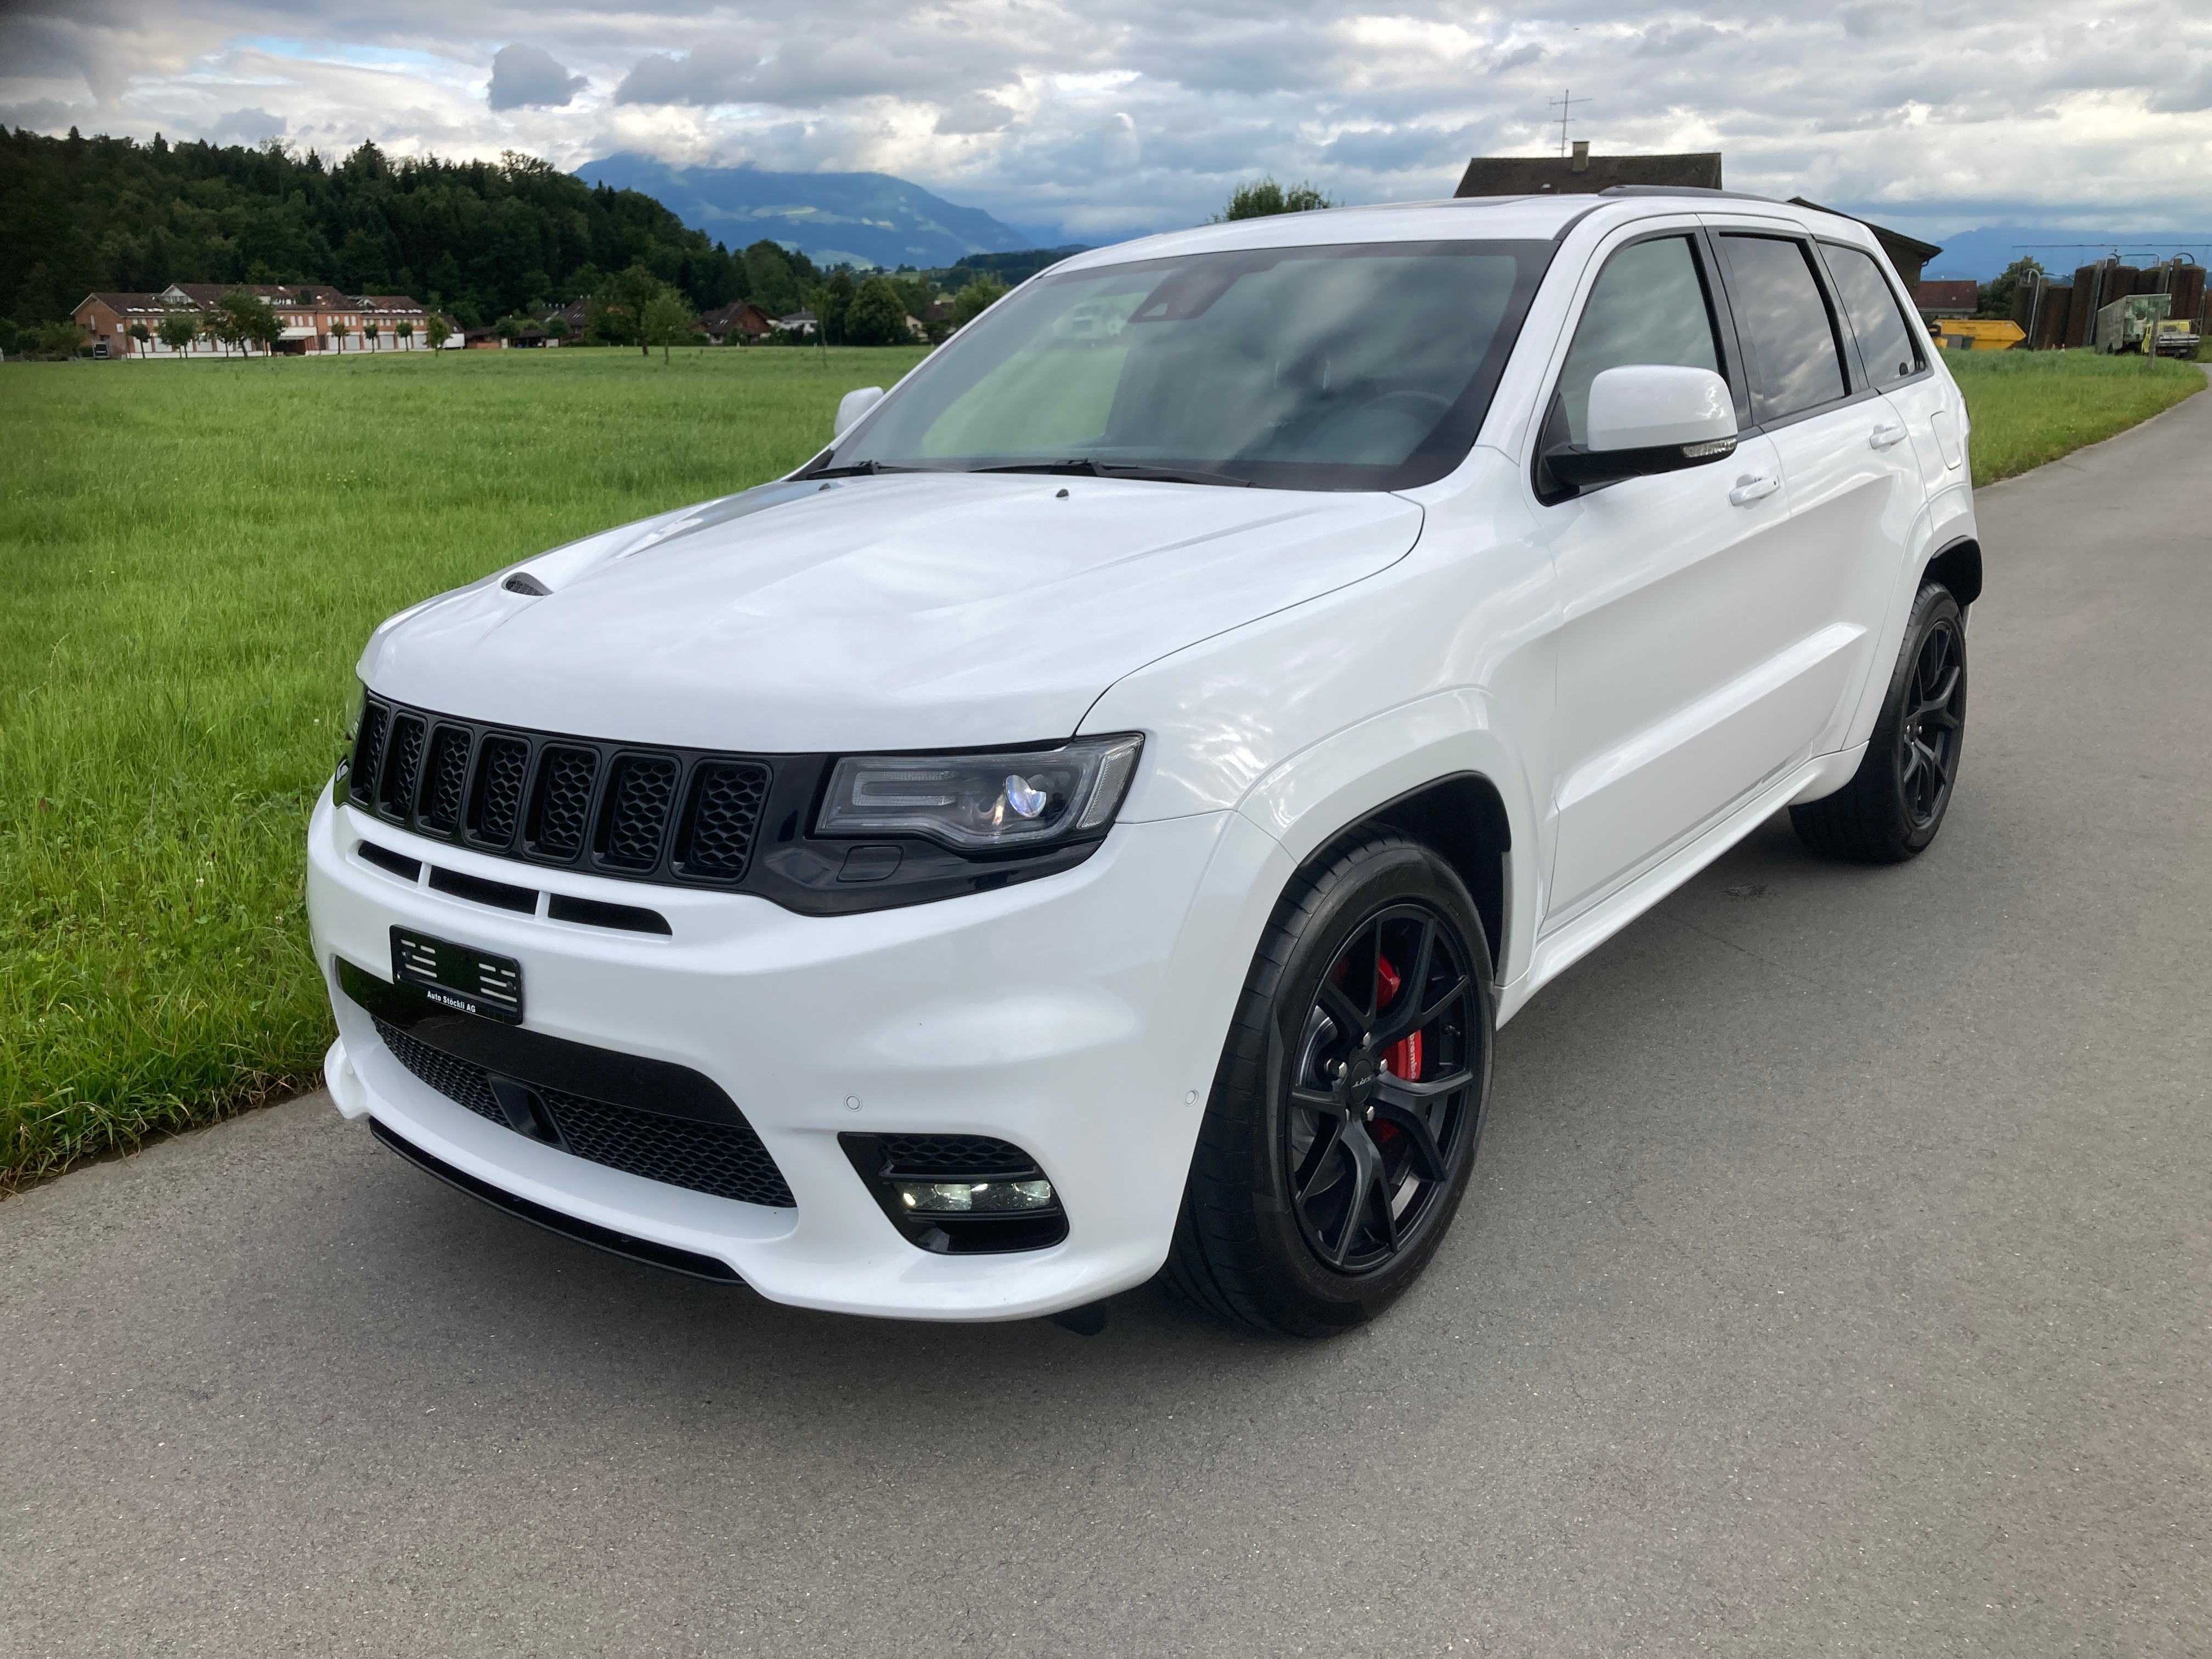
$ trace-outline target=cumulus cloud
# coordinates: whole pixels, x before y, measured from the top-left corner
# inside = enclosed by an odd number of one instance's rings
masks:
[[[677,162],[890,171],[1016,222],[1088,239],[1202,220],[1241,179],[1309,179],[1342,200],[1420,199],[1448,192],[1469,154],[1549,153],[1559,137],[1547,99],[1588,93],[1571,131],[1602,153],[1718,149],[1731,186],[1853,204],[2008,202],[2018,213],[2116,215],[2142,227],[2196,216],[2172,181],[2212,155],[2212,14],[2165,0],[2020,0],[2006,9],[1846,3],[1839,9],[1564,0],[1505,9],[1437,0],[819,0],[806,9],[760,0],[660,0],[617,9],[527,8],[501,0],[0,0],[0,117],[46,129],[285,138],[332,151],[372,138],[394,154],[493,155],[519,146],[569,167],[616,149],[645,150]]]
[[[586,76],[572,75],[546,51],[536,46],[519,43],[505,46],[494,56],[492,76],[486,92],[489,108],[497,111],[537,106],[567,106],[588,83]]]

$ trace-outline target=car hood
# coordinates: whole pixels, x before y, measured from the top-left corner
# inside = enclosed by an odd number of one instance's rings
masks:
[[[380,695],[456,716],[592,737],[775,752],[981,745],[1067,736],[1111,682],[1163,654],[1370,575],[1405,555],[1419,534],[1420,508],[1389,494],[1324,494],[1035,475],[927,474],[777,483],[586,538],[404,612],[377,630],[362,659],[362,676]],[[532,598],[502,586],[520,570],[552,591]]]

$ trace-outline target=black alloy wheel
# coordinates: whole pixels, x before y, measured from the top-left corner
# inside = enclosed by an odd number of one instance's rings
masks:
[[[1435,852],[1392,832],[1375,832],[1323,854],[1286,891],[1254,957],[1202,1122],[1164,1281],[1190,1303],[1276,1334],[1329,1335],[1376,1316],[1408,1286],[1436,1250],[1468,1182],[1486,1109],[1494,1021],[1488,941],[1463,884]]]
[[[1367,1273],[1385,1266],[1414,1241],[1451,1175],[1451,1152],[1467,1131],[1478,1079],[1468,1062],[1479,1019],[1473,975],[1449,924],[1439,913],[1418,902],[1387,906],[1360,925],[1323,976],[1307,1013],[1282,1126],[1292,1200],[1307,1243],[1326,1265],[1345,1273]]]
[[[1948,804],[1962,744],[1965,699],[1964,642],[1956,618],[1938,619],[1923,636],[1910,678],[1897,735],[1899,786],[1904,810],[1916,830],[1935,826]]]
[[[1861,863],[1895,863],[1913,858],[1932,842],[1954,799],[1963,749],[1968,681],[1964,615],[1950,591],[1930,582],[1917,594],[1886,695],[1864,757],[1850,781],[1834,794],[1790,808],[1796,834],[1811,850],[1831,858]]]

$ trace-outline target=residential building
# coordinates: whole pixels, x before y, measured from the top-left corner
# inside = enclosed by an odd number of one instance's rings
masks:
[[[1916,306],[1923,320],[1972,318],[1979,307],[1978,284],[1969,279],[1940,279],[1919,282],[1915,285]]]
[[[733,333],[742,343],[757,342],[779,325],[758,306],[750,301],[738,301],[703,313],[699,319],[702,330],[718,345],[726,343]]]
[[[220,355],[223,348],[202,336],[179,352],[161,343],[156,333],[160,322],[178,313],[198,317],[212,310],[225,295],[241,289],[263,300],[277,314],[283,329],[276,350],[285,355],[428,349],[428,312],[419,301],[404,295],[348,295],[325,284],[173,283],[155,294],[94,293],[85,297],[71,315],[86,331],[96,356],[207,356]],[[146,326],[150,338],[142,346],[128,333],[134,322]],[[410,331],[404,339],[398,329],[404,322]]]
[[[1717,189],[1722,188],[1722,155],[1719,152],[1606,156],[1592,155],[1587,141],[1574,141],[1570,155],[1546,157],[1472,157],[1454,194],[1457,198],[1595,193],[1618,185]]]

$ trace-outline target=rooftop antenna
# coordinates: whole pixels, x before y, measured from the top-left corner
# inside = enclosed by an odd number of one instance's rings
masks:
[[[1559,118],[1560,131],[1559,155],[1563,157],[1567,155],[1569,149],[1567,129],[1571,120],[1581,118],[1572,117],[1571,112],[1573,105],[1594,100],[1588,97],[1578,98],[1571,95],[1571,88],[1564,88],[1561,99],[1547,100],[1547,106],[1559,109],[1560,112]]]

